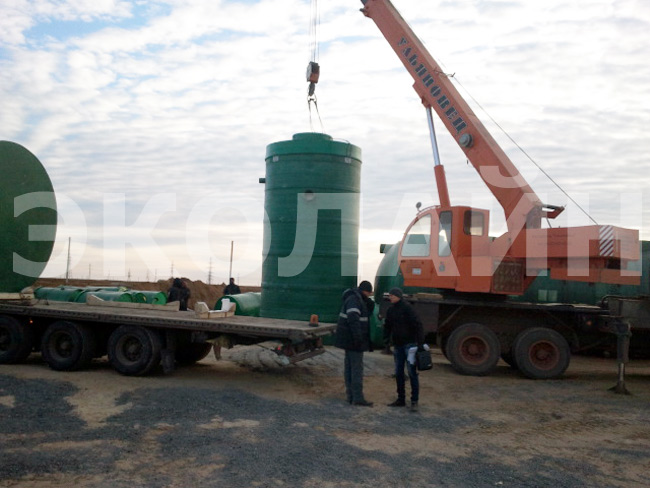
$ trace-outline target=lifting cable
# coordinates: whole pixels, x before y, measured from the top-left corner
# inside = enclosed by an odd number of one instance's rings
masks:
[[[321,130],[323,130],[323,125],[318,108],[317,99],[315,93],[315,88],[319,78],[320,67],[318,63],[319,49],[319,41],[318,36],[319,32],[320,20],[318,5],[318,0],[311,0],[310,9],[310,16],[309,37],[310,61],[307,68],[306,78],[309,83],[307,99],[309,113],[310,127],[313,133],[312,103],[321,126]]]
[[[455,79],[456,82],[465,92],[471,99],[488,117],[505,135],[537,168],[541,172],[580,210],[596,225],[599,225],[594,218],[576,201],[538,164],[510,135],[487,111],[471,94],[462,84],[454,74],[448,77]]]

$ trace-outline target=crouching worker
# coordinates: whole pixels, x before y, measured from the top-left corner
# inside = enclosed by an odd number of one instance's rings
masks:
[[[341,309],[337,325],[335,341],[335,346],[345,350],[344,375],[347,401],[352,405],[365,406],[373,406],[372,402],[368,402],[363,396],[363,352],[371,349],[369,319],[374,304],[369,298],[372,294],[372,285],[367,281],[362,281],[357,288],[346,290],[343,295]]]

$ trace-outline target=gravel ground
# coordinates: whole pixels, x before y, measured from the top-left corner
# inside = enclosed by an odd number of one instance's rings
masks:
[[[440,354],[435,354],[435,369],[421,374],[423,404],[419,413],[385,407],[394,396],[394,381],[390,376],[392,358],[375,353],[366,355],[366,396],[377,403],[374,408],[352,407],[345,403],[340,372],[342,357],[338,349],[295,366],[280,367],[269,352],[256,346],[227,350],[221,362],[209,357],[197,365],[177,371],[174,375],[132,379],[118,375],[99,359],[88,372],[64,373],[50,371],[36,355],[23,365],[0,366],[0,486],[24,488],[69,486],[106,488],[165,487],[370,487],[380,483],[395,487],[634,487],[650,486],[650,361],[630,370],[627,386],[636,394],[624,397],[605,391],[615,380],[615,363],[598,359],[576,358],[565,379],[541,382],[524,380],[504,365],[490,378],[463,377],[454,373]]]

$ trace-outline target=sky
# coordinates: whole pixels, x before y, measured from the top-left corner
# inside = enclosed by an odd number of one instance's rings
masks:
[[[322,70],[316,90],[320,119],[308,110],[305,69],[312,56],[311,2],[306,0],[212,0],[130,1],[116,0],[3,0],[0,5],[0,139],[22,144],[39,158],[52,180],[59,208],[59,224],[53,254],[44,276],[65,275],[69,241],[72,278],[151,280],[179,276],[215,283],[227,282],[232,242],[232,274],[240,284],[259,285],[261,279],[264,189],[258,180],[265,175],[265,147],[301,132],[322,132],[362,148],[359,279],[373,279],[380,259],[379,244],[398,242],[416,213],[415,204],[438,204],[426,115],[409,75],[374,23],[359,12],[359,0],[319,0],[317,58]],[[638,229],[643,239],[650,239],[650,3],[639,0],[591,0],[530,2],[526,0],[394,0],[394,4],[447,73],[452,74],[462,95],[544,202],[568,206],[557,225],[613,224]],[[503,211],[439,122],[438,142],[452,203],[491,209],[491,235],[504,233]],[[554,184],[531,161],[553,178]]]

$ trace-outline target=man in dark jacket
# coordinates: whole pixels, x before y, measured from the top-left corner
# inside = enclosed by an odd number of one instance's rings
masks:
[[[187,310],[188,300],[190,296],[190,291],[186,284],[179,278],[175,278],[171,287],[168,292],[168,302],[172,302],[179,301],[179,310],[185,311]]]
[[[235,279],[231,277],[229,281],[229,284],[224,287],[224,293],[223,291],[224,296],[226,295],[230,295],[241,294],[241,291],[239,286],[235,283]]]
[[[410,411],[417,411],[419,398],[419,380],[415,364],[408,361],[409,349],[416,347],[420,348],[424,346],[423,328],[421,322],[412,307],[403,300],[403,291],[399,288],[392,288],[389,293],[389,299],[392,305],[386,311],[385,332],[393,343],[396,381],[398,398],[387,406],[395,407],[406,406],[404,366],[407,366],[411,389],[411,396]]]
[[[369,351],[371,347],[370,336],[369,317],[375,304],[369,299],[372,294],[372,285],[367,281],[362,281],[358,288],[346,290],[343,295],[341,309],[338,320],[335,341],[335,346],[345,350],[344,375],[347,399],[350,404],[361,406],[373,406],[372,402],[368,402],[363,396],[363,351]]]

